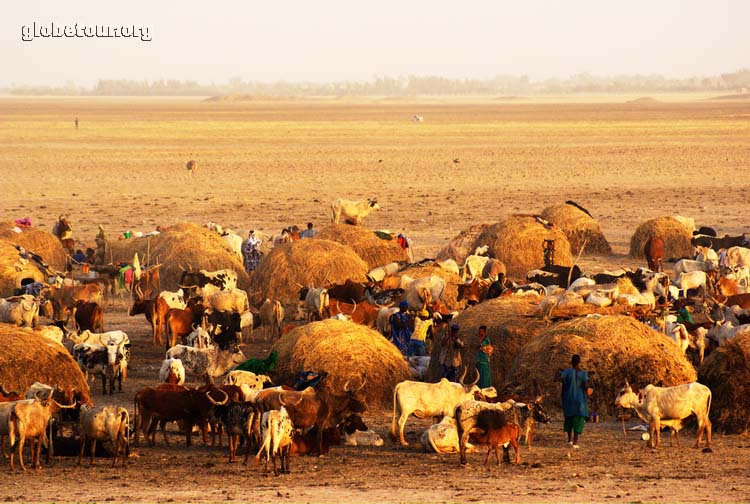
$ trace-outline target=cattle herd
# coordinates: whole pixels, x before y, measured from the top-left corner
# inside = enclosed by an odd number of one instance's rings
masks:
[[[18,461],[23,469],[23,445],[30,445],[32,466],[39,467],[42,445],[50,454],[53,438],[72,430],[79,441],[79,465],[88,442],[93,465],[98,443],[106,444],[115,464],[125,465],[130,444],[139,445],[141,434],[152,447],[161,428],[163,443],[170,445],[166,427],[177,421],[189,448],[195,425],[205,444],[222,446],[226,433],[230,463],[244,449],[246,464],[251,454],[268,469],[269,461],[275,474],[289,472],[290,454],[325,454],[332,444],[382,445],[384,440],[362,423],[359,414],[367,410],[366,375],[336,385],[323,371],[315,385],[296,390],[285,385],[275,386],[267,375],[234,368],[248,360],[240,348],[245,334],[253,338],[256,329],[272,342],[298,323],[284,327],[284,308],[279,300],[265,299],[259,307],[250,306],[247,292],[237,288],[237,274],[232,270],[208,271],[184,270],[176,293],[159,289],[159,266],[136,271],[128,287],[131,293],[129,315],[144,314],[152,329],[153,344],[167,350],[159,371],[159,383],[136,391],[132,412],[121,406],[95,406],[79,392],[64,389],[54,384],[35,384],[27,391],[10,391],[0,387],[0,443],[6,458],[6,438],[10,440],[10,468]],[[369,281],[322,286],[299,286],[300,317],[306,321],[338,318],[375,328],[389,339],[394,305],[405,300],[409,313],[428,312],[435,335],[464,307],[502,296],[534,296],[548,314],[562,306],[588,303],[599,307],[622,303],[633,307],[632,314],[671,337],[682,352],[690,352],[699,361],[715,347],[750,329],[750,250],[744,237],[718,239],[711,228],[701,228],[694,238],[697,256],[676,261],[672,275],[662,269],[664,242],[656,236],[645,245],[649,268],[613,271],[587,276],[577,266],[565,267],[550,264],[528,273],[521,284],[508,278],[504,263],[490,256],[488,247],[479,247],[460,265],[453,260],[384,265],[369,271]],[[393,441],[407,446],[403,428],[410,417],[435,418],[436,422],[419,437],[425,450],[459,454],[461,464],[478,445],[488,445],[486,464],[493,450],[499,464],[498,446],[514,447],[516,464],[520,462],[520,437],[530,449],[536,422],[550,422],[540,389],[525,394],[499,393],[493,388],[479,389],[477,380],[466,382],[466,369],[457,382],[403,381],[394,388],[391,433]],[[103,394],[121,391],[131,357],[129,336],[121,330],[104,331],[103,291],[97,284],[77,285],[58,277],[57,282],[28,285],[24,294],[0,301],[0,316],[5,323],[30,328],[70,352],[86,377],[100,376]],[[661,427],[669,427],[678,439],[685,418],[694,414],[698,422],[698,445],[705,432],[707,446],[711,445],[711,391],[699,382],[664,388],[650,385],[637,394],[626,382],[616,404],[633,410],[649,424],[653,446],[659,446]],[[380,208],[375,199],[361,202],[338,200],[332,205],[332,221],[357,225],[368,212]],[[414,279],[408,269],[428,263],[460,276],[458,305],[446,305],[446,281],[437,275]],[[415,378],[424,378],[425,357],[411,359]],[[206,383],[198,387],[185,387],[186,373]],[[39,325],[39,316],[50,317],[52,324]]]

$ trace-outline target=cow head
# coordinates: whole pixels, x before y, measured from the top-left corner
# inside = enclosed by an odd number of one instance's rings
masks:
[[[534,419],[539,422],[544,423],[550,423],[551,419],[545,408],[543,404],[543,396],[537,396],[536,398],[530,405]]]
[[[368,427],[364,423],[361,417],[357,414],[352,414],[343,419],[338,425],[339,431],[343,434],[353,434],[356,430],[363,431],[367,431]]]
[[[632,388],[626,380],[623,387],[618,394],[615,400],[615,406],[618,406],[626,408],[633,408],[637,406],[640,402],[638,395],[634,392]]]
[[[472,382],[467,384],[463,381],[467,373],[467,369],[468,368],[464,367],[464,371],[459,379],[459,384],[462,385],[466,393],[481,393],[481,391],[476,385],[480,378],[479,371],[475,369],[476,373],[476,379]]]

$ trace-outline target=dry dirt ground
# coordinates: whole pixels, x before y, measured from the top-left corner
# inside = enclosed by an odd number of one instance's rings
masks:
[[[494,222],[513,212],[533,212],[570,197],[589,207],[615,248],[612,256],[585,259],[586,269],[639,264],[626,256],[629,237],[642,220],[661,215],[682,214],[731,234],[747,231],[750,189],[747,177],[750,160],[750,103],[723,101],[657,102],[642,106],[628,103],[525,101],[307,101],[207,104],[196,99],[0,99],[1,214],[4,219],[28,216],[47,228],[61,212],[69,213],[81,246],[92,242],[99,222],[112,234],[184,221],[217,221],[244,231],[251,227],[275,234],[288,224],[326,223],[328,203],[337,197],[378,196],[384,209],[367,218],[368,227],[404,229],[414,238],[418,256],[429,256],[461,229],[474,222]],[[567,450],[559,419],[540,427],[532,452],[522,448],[522,465],[482,466],[483,455],[471,455],[468,468],[460,468],[457,455],[424,454],[416,438],[428,422],[409,420],[406,449],[389,442],[378,448],[334,447],[328,457],[292,459],[292,475],[265,478],[257,465],[227,464],[225,449],[184,445],[184,439],[174,431],[169,449],[158,436],[156,448],[137,447],[125,470],[109,468],[103,459],[95,469],[75,467],[75,459],[63,458],[35,473],[1,472],[0,501],[202,501],[377,502],[746,501],[750,500],[750,438],[715,435],[712,454],[693,449],[694,431],[685,431],[683,448],[648,449],[636,432],[624,436],[617,421],[588,424],[579,450]],[[131,408],[135,390],[155,382],[163,351],[152,346],[144,318],[129,318],[122,299],[108,308],[106,328],[123,328],[133,340],[132,367],[124,393],[102,398],[98,382],[92,389],[97,404],[114,402]],[[391,411],[375,409],[364,420],[386,438]],[[265,356],[271,345],[259,342],[245,347],[248,356]],[[183,166],[191,157],[200,163],[193,181],[188,179]],[[415,112],[425,117],[425,123],[409,122]],[[80,129],[73,129],[74,116],[80,117]]]

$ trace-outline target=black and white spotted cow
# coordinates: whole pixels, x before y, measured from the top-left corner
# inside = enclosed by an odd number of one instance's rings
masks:
[[[198,289],[202,289],[208,285],[212,285],[223,291],[231,291],[237,288],[237,273],[229,269],[223,269],[211,272],[204,270],[195,271],[193,270],[184,270],[180,278],[179,285],[185,289],[189,289],[191,293]]]

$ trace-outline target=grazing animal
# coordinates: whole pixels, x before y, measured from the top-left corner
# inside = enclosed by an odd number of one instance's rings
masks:
[[[121,341],[109,340],[105,346],[88,343],[77,344],[74,348],[74,356],[79,365],[87,377],[91,371],[100,374],[102,381],[102,394],[106,396],[106,384],[108,378],[110,386],[110,395],[114,395],[114,386],[115,380],[118,380],[119,392],[122,392],[122,382],[127,377],[128,357],[129,352],[126,346],[128,343]]]
[[[266,460],[264,474],[268,474],[268,460],[272,461],[275,476],[279,476],[279,470],[276,465],[276,456],[280,457],[281,461],[281,473],[289,473],[289,454],[294,434],[294,426],[286,408],[283,406],[278,410],[273,410],[264,412],[261,419],[261,434],[262,444],[256,456],[256,461],[260,464],[260,458],[265,453]]]
[[[374,210],[379,210],[381,207],[373,197],[373,199],[354,201],[339,198],[331,204],[331,222],[335,224],[340,224],[343,218],[343,222],[355,225],[361,225],[362,219]]]
[[[165,330],[167,314],[171,309],[185,309],[187,305],[182,288],[175,292],[163,291],[157,296],[152,306],[152,315],[151,319],[153,328],[153,340],[154,344],[162,346],[162,336]]]
[[[127,456],[128,433],[129,423],[129,414],[125,408],[116,406],[105,406],[95,408],[85,404],[80,407],[80,429],[81,435],[78,465],[81,466],[86,441],[90,441],[91,457],[91,467],[94,463],[97,441],[111,442],[114,453],[112,467],[116,465],[118,456],[121,456],[122,467],[125,467]]]
[[[90,302],[102,304],[103,300],[103,292],[100,286],[96,284],[88,284],[86,285],[66,285],[58,286],[52,285],[42,290],[40,294],[40,300],[51,302],[53,307],[53,316],[54,320],[65,320],[67,324],[71,318],[75,321],[76,303],[79,301]]]
[[[160,382],[170,384],[183,385],[185,381],[185,370],[181,360],[179,359],[165,359],[162,363],[159,374]]]
[[[186,370],[200,377],[204,377],[207,383],[211,383],[214,378],[222,375],[232,368],[247,359],[239,348],[235,346],[228,351],[224,351],[217,347],[199,349],[182,345],[176,345],[168,350],[166,354],[166,358],[180,359]]]
[[[505,423],[511,423],[507,420],[512,417],[513,400],[492,404],[471,398],[458,404],[454,413],[456,420],[459,443],[459,453],[462,466],[467,463],[466,456],[466,449],[470,436],[477,432],[482,435],[483,430],[486,434],[486,428],[476,428],[480,413],[487,411],[495,411],[501,413],[504,417],[504,421],[500,422],[497,418],[493,425],[498,427]],[[519,457],[519,450],[514,446],[516,449],[516,457]]]
[[[76,301],[75,320],[75,325],[79,331],[89,330],[93,332],[102,333],[104,332],[104,309],[100,304],[93,302],[87,302],[80,300]]]
[[[687,297],[688,290],[693,289],[701,289],[704,299],[706,295],[707,282],[709,273],[702,271],[690,271],[692,272],[680,273],[677,277],[675,283],[684,297]]]
[[[14,406],[10,411],[8,418],[8,432],[11,447],[10,468],[14,471],[14,445],[18,446],[17,451],[20,465],[23,471],[27,471],[22,456],[24,443],[30,439],[33,467],[40,468],[40,455],[42,442],[49,442],[46,435],[48,424],[51,416],[61,409],[74,408],[75,404],[67,406],[59,404],[52,398],[46,400],[32,399],[34,400],[16,402]]]
[[[271,301],[267,297],[259,309],[260,326],[264,331],[264,335],[270,329],[270,340],[272,343],[275,337],[280,337],[281,333],[281,326],[283,322],[284,312],[283,307],[280,301]]]
[[[306,292],[304,302],[307,313],[306,321],[319,320],[323,320],[329,312],[329,308],[330,300],[328,291],[324,288],[309,287]]]
[[[346,417],[338,426],[339,430],[344,437],[344,445],[351,446],[383,446],[383,439],[377,433],[366,426],[359,415],[353,414]]]
[[[616,398],[615,405],[627,408],[633,408],[641,419],[649,423],[650,429],[650,442],[651,446],[659,447],[661,426],[669,426],[676,432],[678,447],[680,446],[679,431],[681,427],[681,421],[694,414],[698,423],[698,429],[696,447],[700,446],[703,434],[706,433],[706,446],[711,447],[711,423],[709,416],[712,395],[709,388],[697,382],[690,383],[672,387],[657,387],[649,384],[642,391],[642,399],[635,393],[627,382]]]
[[[228,373],[223,383],[226,385],[234,385],[239,386],[244,384],[250,388],[260,390],[264,388],[265,384],[274,385],[270,377],[266,375],[258,375],[249,371],[237,370],[233,370]]]
[[[662,262],[664,258],[664,243],[663,239],[657,236],[651,236],[646,242],[644,248],[644,253],[646,257],[649,269],[659,272],[662,272]]]
[[[493,450],[494,450],[497,465],[501,465],[498,451],[498,447],[509,443],[514,448],[515,454],[515,463],[520,464],[520,449],[518,440],[520,429],[518,425],[514,423],[508,423],[504,412],[493,410],[483,410],[478,413],[475,426],[472,434],[480,443],[489,445],[488,451],[484,464],[486,465]],[[462,464],[467,463],[462,460]]]
[[[197,271],[190,269],[183,271],[178,284],[182,289],[203,289],[210,284],[223,291],[231,291],[237,288],[237,273],[230,269],[225,269],[214,271],[201,270]]]
[[[420,441],[425,451],[432,451],[442,454],[450,454],[459,452],[459,440],[456,425],[456,419],[445,415],[439,423],[434,424],[424,431],[420,437]],[[474,453],[475,447],[471,444],[467,442],[466,449],[467,453]]]

